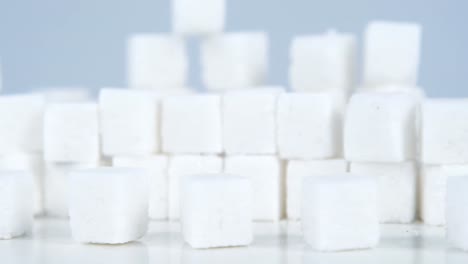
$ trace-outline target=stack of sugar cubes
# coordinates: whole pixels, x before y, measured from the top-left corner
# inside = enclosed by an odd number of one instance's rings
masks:
[[[416,218],[417,214],[418,150],[419,112],[420,104],[423,98],[421,91],[416,85],[419,68],[421,29],[419,25],[410,23],[374,21],[368,24],[364,34],[364,55],[363,86],[351,98],[348,104],[344,126],[344,156],[350,163],[350,173],[376,177],[378,182],[379,218],[381,223],[412,223]]]

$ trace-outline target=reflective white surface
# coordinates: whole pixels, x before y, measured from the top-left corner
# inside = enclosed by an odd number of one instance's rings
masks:
[[[314,252],[304,244],[301,236],[299,222],[282,222],[278,224],[268,223],[255,223],[255,239],[253,245],[246,247],[200,250],[192,249],[183,242],[180,232],[180,227],[178,223],[161,222],[151,222],[148,234],[139,241],[124,245],[116,246],[84,245],[74,242],[71,238],[67,220],[37,219],[32,235],[11,240],[0,240],[0,263],[130,263],[135,264],[144,263],[221,263],[225,264],[234,263],[330,263],[363,264],[368,263],[391,264],[422,263],[468,263],[468,252],[451,249],[446,246],[444,229],[424,226],[419,224],[411,225],[382,225],[382,235],[380,244],[377,249],[330,253],[324,253]]]

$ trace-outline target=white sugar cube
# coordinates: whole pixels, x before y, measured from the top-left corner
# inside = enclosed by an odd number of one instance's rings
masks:
[[[298,91],[321,92],[326,91],[342,91],[349,94],[354,84],[354,78],[356,70],[356,39],[354,35],[345,33],[337,33],[332,30],[324,34],[305,36],[301,36],[294,38],[291,45],[290,58],[291,65],[289,71],[289,79],[292,90]]]
[[[422,126],[421,130],[422,136],[422,162],[429,164],[461,164],[468,163],[468,99],[429,99],[424,102],[422,106]]]
[[[347,110],[344,131],[344,153],[347,160],[358,162],[401,162],[414,159],[416,156],[416,136],[417,132],[416,125],[418,105],[418,101],[413,96],[403,93],[370,93],[358,93],[351,97]]]
[[[282,165],[279,159],[274,156],[263,156],[247,155],[245,156],[229,156],[225,158],[225,173],[237,175],[248,178],[252,181],[253,189],[253,219],[263,221],[278,221],[282,214],[282,191],[283,174]]]
[[[278,133],[277,131],[279,153],[281,158],[290,159],[320,159],[336,157],[341,149],[340,144],[341,144],[340,117],[335,108],[332,95],[323,93],[317,94],[307,94],[291,93],[280,95],[278,102],[277,123]]]
[[[262,32],[245,32],[243,33],[231,33],[210,37],[204,40],[201,45],[201,55],[202,77],[203,82],[207,89],[212,90],[226,90],[257,86],[264,84],[266,78],[268,67],[268,36]]]
[[[414,221],[416,217],[417,197],[416,193],[417,189],[418,170],[415,162],[391,163],[352,162],[350,165],[350,172],[354,174],[373,177],[377,180],[378,186],[379,208],[379,218],[381,223],[410,223]]]
[[[33,214],[33,177],[30,173],[18,171],[0,170],[0,239],[9,239],[20,236],[30,232],[32,230]]]
[[[297,220],[301,219],[301,204],[303,180],[308,177],[315,177],[334,174],[346,173],[348,165],[347,161],[339,159],[334,160],[292,160],[288,162],[286,176],[286,192],[287,218],[293,220]]]
[[[468,173],[461,177],[449,177],[447,185],[447,197],[446,206],[447,210],[446,214],[447,226],[447,239],[449,244],[453,247],[468,251],[468,192],[467,194],[468,186]]]
[[[58,163],[46,162],[44,166],[45,171],[44,174],[44,185],[43,183],[44,194],[43,201],[45,214],[50,217],[61,218],[66,218],[69,216],[68,195],[68,183],[69,173],[74,170],[87,169],[98,167],[98,162],[92,163]]]
[[[226,0],[172,0],[172,27],[174,32],[178,34],[189,35],[208,35],[222,32],[225,24]]]
[[[46,88],[39,89],[41,93],[43,93],[47,102],[48,103],[83,102],[89,101],[93,99],[93,97],[90,90],[85,88],[79,87],[48,87]]]
[[[221,173],[223,169],[223,162],[222,158],[215,156],[180,155],[178,156],[172,156],[169,161],[168,176],[169,174],[169,220],[179,220],[180,216],[180,196],[181,182],[182,178],[190,175],[203,174],[210,174]]]
[[[374,86],[388,83],[413,85],[417,83],[420,60],[420,54],[422,33],[422,29],[420,25],[415,23],[403,23],[379,21],[375,21],[368,24],[364,34],[364,82],[366,86]]]
[[[242,246],[250,244],[253,239],[252,215],[253,207],[253,196],[251,183],[249,179],[242,177],[220,174],[222,175],[200,175],[190,176],[184,179],[182,201],[182,230],[185,241],[193,248],[208,248],[219,247]]]
[[[303,183],[302,202],[302,229],[305,240],[309,246],[316,250],[323,251],[335,251],[370,248],[375,247],[379,240],[379,223],[377,205],[377,186],[376,182],[372,177],[358,176],[350,174],[337,174],[318,177],[309,177],[305,179]]]
[[[149,177],[149,217],[152,219],[168,219],[168,191],[169,187],[168,180],[168,157],[161,155],[155,155],[153,156],[138,157],[134,156],[118,156],[113,158],[113,167],[133,167],[147,170]]]
[[[113,168],[96,168],[98,169],[76,170],[71,172],[69,180],[69,201],[70,225],[73,237],[76,241],[84,243],[113,244],[121,244],[136,240],[140,238],[146,234],[148,223],[148,176],[146,171],[139,169]]]
[[[446,196],[447,182],[448,178],[459,176],[468,175],[468,165],[423,165],[422,170],[420,184],[421,218],[425,224],[437,226],[442,226],[446,224],[445,218],[446,210],[445,203],[446,205]]]
[[[221,99],[219,95],[193,95],[191,96],[175,96],[164,98],[162,105],[162,148],[164,153],[189,154],[216,154],[222,152],[222,134],[221,129],[222,125],[221,116]]]
[[[20,94],[16,95],[0,96],[0,154],[8,155],[13,152],[23,152],[28,153],[41,151],[42,147],[43,113],[45,100],[43,96],[39,94]]]
[[[39,215],[43,213],[43,194],[44,168],[43,159],[42,155],[36,154],[14,153],[8,155],[0,156],[0,170],[4,170],[25,171],[33,176],[33,185],[34,207],[34,214]]]
[[[185,86],[188,78],[188,58],[186,45],[183,38],[177,36],[162,34],[137,34],[130,37],[127,44],[128,82],[129,87],[139,89],[155,89],[181,87]]]
[[[118,89],[101,89],[99,97],[100,117],[102,148],[102,153],[107,156],[122,155],[149,155],[155,153],[159,150],[159,112],[157,99],[152,94],[145,91],[141,91]]]
[[[45,111],[44,122],[44,160],[51,162],[94,162],[100,159],[99,147],[98,105],[94,103],[58,103],[49,105]]]
[[[223,105],[222,109],[223,115],[223,127],[224,149],[227,154],[273,154],[277,152],[276,141],[276,110],[278,94],[280,94],[282,90],[263,90],[262,89],[249,91],[235,91],[226,93],[223,98]]]

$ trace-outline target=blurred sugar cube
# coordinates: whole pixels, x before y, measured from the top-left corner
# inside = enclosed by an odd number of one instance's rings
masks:
[[[282,184],[284,180],[283,170],[281,161],[275,156],[244,155],[246,156],[228,156],[225,158],[224,173],[231,174],[249,178],[252,182],[253,190],[253,219],[263,221],[279,221],[283,212],[282,208],[283,200],[282,194],[283,194]]]
[[[337,156],[341,149],[341,138],[342,134],[340,125],[341,119],[335,107],[335,99],[332,94],[321,93],[317,94],[313,93],[306,94],[292,93],[279,95],[277,115],[277,131],[279,154],[281,158],[290,159],[319,159],[332,158]]]
[[[329,91],[340,91],[349,94],[354,85],[356,70],[356,36],[346,33],[338,33],[332,30],[323,34],[304,36],[299,36],[294,38],[291,45],[290,58],[289,80],[291,87],[294,91],[320,92]]]
[[[202,174],[212,174],[221,173],[223,169],[223,159],[217,156],[195,155],[174,155],[169,160],[168,174],[169,178],[169,220],[179,220],[181,207],[180,204],[180,200],[183,178],[191,175]]]
[[[99,99],[102,148],[102,152],[105,156],[124,155],[150,155],[159,151],[160,142],[159,137],[159,106],[157,100],[152,94],[145,91],[141,91],[118,89],[111,89],[107,88],[100,91]]]
[[[223,31],[225,23],[226,4],[226,0],[172,0],[172,26],[173,30],[176,34],[191,35],[209,35],[219,33]]]
[[[8,155],[13,152],[17,152],[32,153],[42,151],[42,144],[43,116],[45,100],[44,96],[40,94],[17,94],[15,95],[8,95],[0,96],[0,154]]]
[[[269,50],[268,43],[268,36],[262,32],[240,32],[236,33],[228,33],[221,35],[212,36],[204,39],[201,45],[201,58],[202,80],[206,88],[210,90],[224,90],[239,89],[263,85],[265,81],[268,69],[268,54]]]
[[[245,246],[251,243],[253,239],[253,226],[252,222],[253,202],[253,196],[251,183],[249,179],[237,176],[219,174],[221,175],[197,175],[188,177],[184,180],[182,202],[182,231],[184,239],[192,248],[206,248],[240,246]]]
[[[71,172],[69,178],[69,200],[70,224],[72,236],[76,241],[83,243],[112,244],[121,244],[136,240],[140,238],[146,234],[148,223],[148,176],[146,171],[139,169],[115,168],[98,168],[94,169],[76,170]]]
[[[297,220],[301,219],[301,207],[303,182],[306,177],[314,177],[337,174],[346,173],[348,165],[347,161],[339,159],[335,160],[291,160],[288,162],[286,176],[286,182],[287,218],[291,220]]]
[[[168,206],[169,202],[168,195],[169,191],[168,176],[168,157],[163,155],[154,155],[152,156],[117,156],[113,158],[113,166],[116,167],[139,168],[147,171],[149,178],[149,217],[152,219],[163,220],[168,219]]]
[[[315,250],[322,251],[337,251],[370,248],[374,247],[378,244],[379,238],[379,230],[377,186],[375,179],[369,177],[346,174],[334,174],[336,175],[317,177],[309,177],[305,179],[303,183],[302,200],[302,230],[306,243]]]
[[[447,209],[446,216],[447,222],[446,235],[448,243],[451,247],[458,248],[468,252],[468,192],[467,194],[468,186],[468,174],[465,174],[461,177],[449,177],[447,185],[447,196],[446,205]]]
[[[422,105],[422,126],[421,131],[422,151],[422,161],[426,164],[464,164],[468,163],[468,99],[426,99]]]
[[[222,109],[223,115],[223,135],[225,152],[230,155],[235,154],[273,154],[277,152],[276,141],[276,118],[277,100],[278,96],[284,90],[280,89],[259,89],[248,91],[235,91],[227,92],[223,97],[223,105]]]
[[[144,89],[156,89],[180,87],[185,86],[188,78],[188,58],[186,45],[183,38],[167,34],[151,34],[136,34],[131,36],[128,40],[127,48],[128,76],[127,75],[129,88]]]
[[[162,148],[164,153],[179,154],[216,154],[221,153],[223,148],[222,143],[221,97],[218,95],[193,95],[191,96],[173,96],[165,98],[162,103]]]
[[[51,162],[94,162],[100,159],[99,144],[98,106],[94,103],[58,103],[49,105],[46,110],[44,118],[44,160]]]
[[[378,21],[373,21],[368,24],[365,30],[364,37],[364,80],[365,85],[370,87],[385,84],[399,84],[414,85],[417,83],[420,60],[422,29],[420,25],[415,23]]]
[[[91,90],[81,87],[48,87],[44,88],[39,88],[40,93],[44,94],[47,103],[59,103],[80,102],[84,102],[89,101],[93,99],[93,94],[92,96]]]
[[[379,218],[381,223],[410,223],[414,221],[416,217],[417,199],[417,191],[418,169],[414,162],[392,163],[353,162],[350,165],[350,173],[358,175],[363,175],[376,178],[378,185],[379,211]]]
[[[442,226],[446,224],[446,206],[447,182],[450,177],[454,177],[468,175],[468,165],[423,165],[422,170],[420,184],[421,218],[425,224],[436,226]]]
[[[23,235],[32,231],[33,213],[33,176],[28,172],[17,171],[1,170],[0,175],[0,240],[5,239],[9,239]]]
[[[358,162],[401,162],[415,159],[416,157],[417,113],[419,105],[417,100],[410,95],[403,93],[378,93],[368,92],[366,93],[359,93],[352,96],[347,109],[344,127],[344,153],[347,160]]]

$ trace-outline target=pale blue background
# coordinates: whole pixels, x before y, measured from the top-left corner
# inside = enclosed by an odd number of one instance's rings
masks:
[[[67,0],[0,0],[0,54],[2,58],[4,82],[7,91],[24,91],[35,87],[52,86],[81,85],[94,88],[105,86],[125,86],[125,37],[132,32],[162,32],[170,30],[170,0],[86,0],[75,1]],[[269,83],[287,85],[288,50],[291,37],[297,34],[320,32],[330,27],[335,27],[340,30],[354,32],[361,36],[365,24],[372,19],[404,20],[420,22],[424,27],[424,34],[420,83],[430,96],[468,96],[468,36],[467,1],[417,0],[374,1],[370,0],[228,0],[227,31],[248,30],[267,30],[271,35],[271,63]],[[190,46],[192,65],[190,82],[192,86],[200,87],[196,39],[191,39]]]

